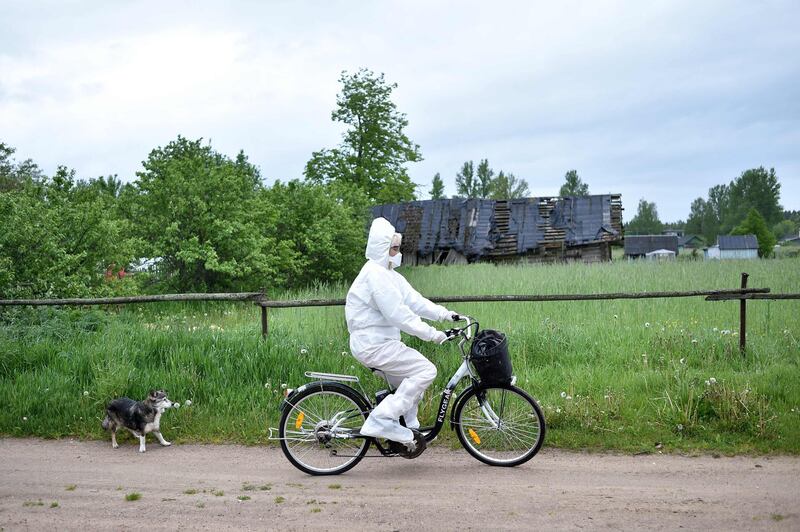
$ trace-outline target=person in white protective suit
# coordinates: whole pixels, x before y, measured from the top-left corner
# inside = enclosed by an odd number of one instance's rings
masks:
[[[385,398],[371,413],[360,431],[362,435],[383,438],[402,443],[413,442],[413,433],[409,428],[419,428],[417,409],[423,393],[436,377],[437,369],[425,356],[401,342],[401,331],[431,342],[442,343],[448,338],[446,334],[423,322],[421,318],[438,321],[459,319],[459,315],[422,297],[394,268],[401,264],[402,256],[399,250],[402,237],[387,219],[378,218],[372,221],[366,249],[367,261],[354,281],[346,296],[345,314],[350,337],[351,352],[357,360],[369,368],[381,371],[396,391]],[[400,416],[404,416],[406,428],[399,423]]]

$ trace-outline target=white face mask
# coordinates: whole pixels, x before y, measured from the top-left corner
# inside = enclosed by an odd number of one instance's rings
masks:
[[[396,268],[400,266],[402,262],[402,254],[403,253],[399,252],[395,255],[389,257],[389,268],[392,269]]]

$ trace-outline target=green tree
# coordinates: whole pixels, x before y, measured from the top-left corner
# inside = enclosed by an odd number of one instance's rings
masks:
[[[433,178],[432,187],[430,192],[431,198],[435,200],[444,198],[444,186],[443,182],[439,173],[437,172]]]
[[[490,196],[493,188],[494,172],[489,165],[488,159],[482,159],[477,168],[477,193],[476,197],[482,198],[486,198]]]
[[[458,196],[469,198],[478,197],[478,185],[474,171],[474,166],[472,161],[467,161],[463,163],[461,170],[456,174],[456,191]]]
[[[18,190],[29,184],[40,183],[46,178],[37,165],[29,159],[19,163],[16,162],[12,157],[16,150],[12,147],[0,141],[0,193],[12,190]]]
[[[783,209],[779,203],[780,199],[780,183],[773,167],[768,171],[761,167],[746,170],[728,186],[727,208],[723,220],[722,231],[729,231],[740,223],[748,214],[753,207],[763,216],[768,226],[776,224],[782,220]]]
[[[284,284],[286,279],[282,266],[286,254],[291,254],[291,243],[278,241],[269,230],[277,223],[277,213],[268,209],[260,209],[259,194],[262,188],[258,171],[241,151],[233,161],[202,143],[202,139],[191,141],[179,136],[175,141],[151,151],[137,180],[131,210],[137,233],[142,243],[141,252],[143,256],[161,258],[162,285],[166,288],[182,291],[213,291],[247,289]]]
[[[565,184],[560,188],[559,195],[563,197],[568,196],[589,196],[589,189],[588,184],[583,183],[576,170],[571,170],[565,173]]]
[[[663,225],[659,219],[655,203],[651,203],[643,199],[639,201],[637,213],[633,219],[625,227],[626,234],[636,235],[661,234],[663,229]]]
[[[339,183],[320,185],[294,180],[285,184],[278,182],[264,192],[262,210],[267,209],[275,214],[276,223],[270,230],[279,241],[290,243],[290,253],[285,253],[281,267],[289,287],[303,287],[319,282],[334,283],[352,280],[363,265],[366,240],[365,228],[370,220],[370,200],[360,188]]]
[[[418,145],[412,142],[403,131],[408,124],[405,114],[398,112],[395,105],[391,100],[391,93],[398,85],[386,83],[383,74],[377,75],[365,68],[354,74],[342,72],[340,80],[343,86],[342,91],[337,97],[337,107],[332,113],[331,119],[349,126],[339,147],[332,149],[324,149],[313,153],[305,168],[304,175],[311,182],[322,184],[337,182],[353,184],[361,188],[373,200],[379,203],[390,203],[415,199],[415,185],[411,180],[404,165],[422,160]]]
[[[12,190],[0,193],[0,298],[75,297],[118,293],[118,289],[126,290],[127,285],[116,284],[112,287],[104,282],[103,272],[112,262],[122,267],[132,261],[134,244],[128,222],[119,216],[113,204],[100,194],[91,182],[76,181],[75,172],[61,166],[52,178],[43,178],[39,183],[23,182]]]
[[[526,180],[516,178],[513,173],[506,174],[501,169],[493,183],[491,198],[496,199],[510,199],[527,197],[530,193]]]
[[[758,256],[764,258],[771,256],[774,252],[774,247],[776,243],[776,238],[770,231],[764,218],[755,208],[751,208],[742,222],[730,233],[736,235],[741,235],[754,234],[758,240]]]
[[[702,198],[696,198],[692,203],[689,216],[686,221],[685,228],[686,234],[698,235],[703,237],[706,242],[711,242],[715,241],[719,230],[719,220],[713,212],[711,204]]]
[[[798,237],[798,229],[800,226],[798,223],[790,219],[785,219],[778,223],[774,225],[772,229],[772,233],[779,239],[784,239],[788,237]]]

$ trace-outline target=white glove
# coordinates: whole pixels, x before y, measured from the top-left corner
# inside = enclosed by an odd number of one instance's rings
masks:
[[[438,344],[442,344],[446,341],[447,341],[449,337],[443,332],[441,331],[437,331],[433,337],[431,341],[434,342]]]
[[[445,319],[449,320],[454,322],[463,319],[463,316],[458,313],[449,310]]]

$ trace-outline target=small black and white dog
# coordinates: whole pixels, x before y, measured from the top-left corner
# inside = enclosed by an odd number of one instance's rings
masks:
[[[118,398],[111,401],[106,408],[107,415],[102,423],[103,430],[111,430],[112,446],[115,450],[119,446],[116,440],[116,430],[121,427],[128,430],[139,439],[139,452],[145,452],[145,437],[147,433],[153,432],[163,447],[172,444],[164,439],[160,431],[160,419],[163,412],[170,408],[178,408],[181,404],[171,402],[167,397],[166,391],[160,390],[151,390],[147,398],[143,401],[135,401],[126,397]]]

